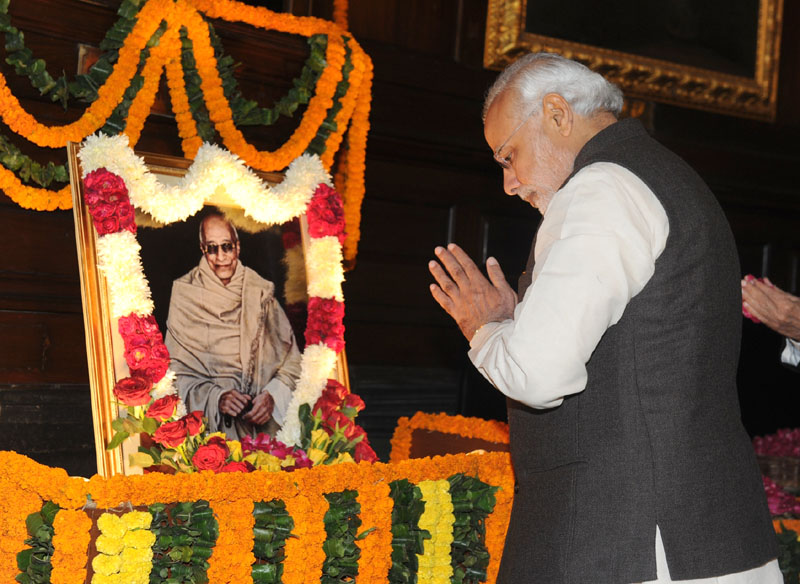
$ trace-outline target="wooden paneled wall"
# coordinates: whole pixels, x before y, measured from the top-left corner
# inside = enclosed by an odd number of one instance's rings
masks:
[[[512,282],[522,269],[539,216],[535,210],[502,194],[501,177],[483,141],[480,114],[483,95],[496,74],[481,68],[486,0],[350,0],[350,29],[375,62],[375,77],[360,251],[356,268],[346,276],[347,349],[353,387],[368,403],[360,418],[384,459],[396,417],[421,410],[503,417],[504,400],[473,371],[466,357],[467,344],[451,321],[429,297],[427,263],[435,246],[455,240],[476,258],[497,257]],[[50,464],[60,464],[75,474],[92,473],[94,461],[77,267],[71,212],[38,213],[21,209],[3,196],[0,200],[0,242],[2,246],[0,293],[0,449],[12,448]],[[800,197],[794,176],[800,161],[798,145],[800,86],[797,76],[800,37],[784,34],[778,122],[767,124],[655,104],[651,110],[654,135],[691,162],[712,185],[730,218],[739,245],[744,272],[767,275],[799,293]],[[96,45],[114,21],[115,0],[11,0],[12,23],[26,33],[27,45],[48,62],[51,73],[76,71],[78,42]],[[800,423],[796,405],[799,376],[778,366],[779,338],[762,327],[745,323],[740,385],[745,423],[753,433]],[[256,33],[246,27],[220,24],[217,29],[228,52],[242,63],[238,72],[245,95],[268,105],[287,91],[305,56],[305,41],[286,35]],[[65,112],[39,98],[29,84],[2,65],[13,90],[37,116],[52,123],[76,119],[81,107]],[[177,132],[172,118],[151,115],[139,148],[179,155]],[[281,4],[296,13],[330,17],[330,1],[286,0]],[[291,131],[293,121],[286,120],[270,131],[257,133],[262,146],[272,148]],[[800,21],[800,7],[787,1],[784,28],[790,32]]]

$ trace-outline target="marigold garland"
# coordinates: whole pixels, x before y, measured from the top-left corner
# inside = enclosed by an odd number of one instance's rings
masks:
[[[453,506],[449,492],[450,483],[446,480],[426,480],[419,483],[425,505],[425,509],[419,521],[419,528],[426,530],[431,533],[431,539],[423,541],[423,554],[418,556],[419,568],[416,580],[421,584],[449,584],[453,571],[450,552],[453,541],[452,529],[455,519],[453,512]]]
[[[498,444],[509,444],[508,424],[494,420],[485,420],[473,417],[465,417],[458,415],[451,415],[444,413],[433,414],[422,412],[416,412],[412,418],[404,417],[399,417],[391,442],[390,461],[395,462],[409,459],[413,433],[417,429],[422,429],[457,435],[469,438],[474,438]]]
[[[384,485],[401,478],[407,478],[413,482],[440,481],[459,473],[477,476],[485,483],[499,487],[495,509],[488,518],[486,542],[491,558],[487,582],[494,582],[502,550],[513,494],[513,477],[508,453],[491,453],[479,455],[455,455],[387,464],[352,464],[299,470],[292,473],[240,473],[232,475],[217,475],[207,472],[173,475],[152,474],[135,476],[93,477],[88,481],[69,478],[61,469],[50,469],[16,453],[0,452],[0,488],[4,489],[4,497],[0,517],[0,570],[5,568],[13,579],[14,556],[25,546],[25,516],[41,508],[42,500],[52,500],[66,509],[79,511],[89,494],[99,509],[109,509],[125,503],[135,506],[149,505],[161,501],[189,501],[208,500],[219,524],[220,540],[226,532],[227,542],[219,540],[210,559],[209,576],[212,581],[242,584],[252,581],[249,570],[254,558],[251,547],[241,545],[241,539],[253,530],[253,502],[263,500],[265,492],[272,498],[283,500],[295,524],[292,537],[287,541],[283,580],[285,584],[319,581],[325,554],[323,546],[326,537],[323,518],[328,509],[322,495],[349,489],[358,491],[363,530],[378,527],[358,543],[363,555],[359,565],[365,573],[382,574],[386,568],[386,541],[380,531],[392,528],[377,514],[390,512]],[[376,559],[376,565],[364,564],[366,558]],[[377,563],[381,553],[385,560]]]
[[[77,121],[61,126],[48,126],[40,123],[24,109],[8,87],[4,76],[0,75],[0,117],[16,133],[39,146],[55,148],[62,147],[69,141],[79,142],[103,126],[123,100],[139,67],[139,56],[162,22],[166,23],[166,30],[157,45],[153,47],[141,73],[144,83],[130,105],[124,131],[135,145],[153,103],[161,74],[165,71],[183,150],[187,157],[194,157],[202,143],[187,97],[181,57],[180,29],[184,29],[190,41],[208,114],[227,147],[258,170],[281,170],[304,151],[319,132],[334,104],[333,100],[345,61],[344,33],[347,21],[347,0],[336,0],[334,8],[335,24],[324,20],[276,13],[230,0],[147,0],[132,20],[132,28],[119,49],[113,69],[97,92],[96,98]],[[246,23],[259,28],[309,36],[327,35],[326,66],[316,84],[315,92],[297,128],[288,141],[273,152],[261,152],[247,142],[235,124],[230,104],[225,96],[207,24],[204,19],[208,17]],[[323,164],[329,169],[347,131],[350,152],[341,188],[344,197],[347,232],[344,255],[349,265],[354,261],[359,235],[360,206],[363,195],[363,173],[373,65],[362,49],[350,38],[352,70],[334,122],[337,129],[326,138]],[[10,170],[1,167],[0,186],[12,199],[23,207],[44,210],[70,207],[68,186],[56,192],[24,185]]]
[[[82,510],[60,510],[54,520],[54,532],[53,543],[54,551],[51,561],[53,569],[51,575],[51,584],[84,584],[87,575],[86,564],[90,541],[91,518]]]

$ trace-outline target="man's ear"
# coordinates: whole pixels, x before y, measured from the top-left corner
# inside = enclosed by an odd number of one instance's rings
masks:
[[[543,121],[549,128],[553,132],[563,137],[567,137],[572,133],[574,121],[574,114],[568,102],[560,95],[556,93],[549,93],[544,96],[542,100],[543,114]]]

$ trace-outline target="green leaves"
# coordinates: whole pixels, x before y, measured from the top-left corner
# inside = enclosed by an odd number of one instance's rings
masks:
[[[455,584],[467,583],[476,584],[485,580],[490,557],[485,544],[485,519],[493,511],[496,501],[494,494],[498,488],[489,485],[475,478],[460,473],[449,477],[451,498],[454,508],[455,522],[453,528],[454,539],[451,550],[452,565],[454,573],[451,581]]]
[[[163,582],[170,584],[203,584],[208,582],[207,571],[209,564],[207,560],[211,556],[218,534],[218,525],[208,502],[203,500],[192,502],[183,502],[172,505],[154,504],[148,508],[153,517],[151,528],[155,535],[153,566],[150,577],[151,584]]]
[[[252,567],[252,577],[255,584],[278,584],[281,580],[285,555],[285,544],[294,526],[294,521],[288,513],[284,502],[280,500],[255,502],[253,513],[255,520],[253,536],[254,540],[253,550],[256,560]]]
[[[347,490],[336,493],[331,493],[324,495],[329,504],[329,511],[325,514],[324,521],[327,537],[323,547],[327,557],[323,564],[323,573],[320,580],[320,584],[338,584],[344,582],[354,582],[358,571],[358,561],[360,557],[360,549],[355,543],[357,530],[361,523],[361,519],[357,516],[360,512],[360,505],[356,499],[358,492],[354,490]]]
[[[47,500],[40,511],[30,514],[26,519],[26,527],[30,537],[24,543],[30,547],[23,550],[17,554],[17,565],[20,572],[14,579],[22,584],[49,584],[52,567],[50,562],[53,552],[52,539],[54,534],[53,523],[55,516],[61,508],[57,505]]]
[[[418,560],[417,555],[423,553],[423,543],[425,539],[430,539],[431,535],[428,531],[419,528],[419,520],[424,510],[424,504],[419,487],[405,479],[390,482],[390,495],[394,502],[392,513],[392,564],[389,574],[389,581],[393,584],[411,584],[416,582],[416,576],[418,569]]]

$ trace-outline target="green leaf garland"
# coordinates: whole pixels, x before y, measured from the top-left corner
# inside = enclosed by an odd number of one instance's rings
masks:
[[[208,582],[207,572],[211,555],[219,533],[217,521],[207,501],[202,500],[193,502],[183,502],[172,505],[154,504],[148,508],[153,517],[150,530],[155,533],[156,539],[153,548],[153,567],[150,573],[150,584],[204,584]]]
[[[415,584],[418,567],[418,556],[424,552],[423,544],[424,540],[432,538],[430,532],[419,528],[419,521],[424,511],[424,504],[421,491],[418,486],[405,479],[390,482],[390,495],[394,503],[392,513],[391,529],[392,533],[392,563],[389,573],[389,581],[393,584]]]
[[[253,513],[255,520],[253,537],[254,541],[253,550],[256,560],[252,568],[252,576],[254,584],[278,584],[282,582],[283,564],[285,557],[285,544],[294,527],[294,521],[288,513],[284,502],[280,500],[255,503]]]
[[[59,506],[47,500],[43,505],[41,510],[30,514],[26,519],[26,527],[30,537],[24,541],[28,547],[17,554],[17,565],[20,572],[14,579],[21,584],[42,584],[49,583],[52,569],[51,560],[54,550],[52,543],[54,533],[53,522],[56,514],[60,510]]]
[[[456,474],[449,478],[450,494],[454,509],[455,522],[453,528],[454,539],[451,550],[452,565],[454,572],[451,582],[455,584],[475,584],[485,581],[487,576],[486,572],[490,558],[485,542],[486,531],[485,520],[493,510],[496,503],[495,492],[499,489],[482,482],[476,478],[461,474]]]
[[[324,495],[329,504],[329,509],[325,515],[324,520],[327,538],[323,546],[326,556],[323,566],[320,584],[336,584],[354,582],[358,571],[358,563],[360,556],[360,548],[356,545],[357,531],[362,522],[358,515],[360,511],[360,505],[356,499],[358,492],[354,490],[347,490],[336,493],[331,493]]]

